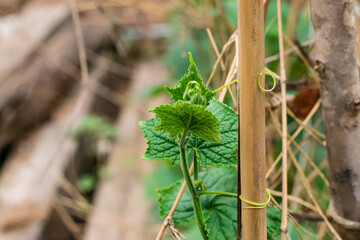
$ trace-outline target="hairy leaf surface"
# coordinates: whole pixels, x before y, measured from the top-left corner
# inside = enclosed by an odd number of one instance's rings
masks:
[[[157,190],[159,197],[157,201],[159,202],[160,206],[160,214],[162,218],[168,217],[167,216],[174,202],[181,187],[183,183],[183,180],[178,181],[167,188],[159,190]],[[179,204],[173,216],[173,220],[175,224],[179,224],[184,221],[186,221],[194,217],[193,207],[192,200],[190,194],[186,188],[186,194],[183,195],[181,201],[182,204]]]
[[[216,95],[216,93],[207,89],[207,87],[203,84],[203,80],[200,75],[198,70],[192,58],[192,57],[191,53],[189,57],[190,59],[190,65],[188,69],[188,74],[185,74],[180,81],[179,80],[180,85],[172,88],[168,86],[164,87],[167,92],[171,95],[171,99],[175,102],[180,101],[178,100],[183,100],[184,93],[189,82],[194,81],[198,82],[200,84],[200,88],[203,96],[205,97],[207,105],[211,99]]]
[[[204,180],[204,184],[209,187],[208,191],[221,191],[236,192],[236,186],[233,181],[234,177],[236,181],[236,170],[229,168],[218,168],[199,173],[199,177]],[[162,218],[166,217],[171,208],[172,205],[175,200],[183,182],[183,180],[179,180],[168,188],[157,190],[159,196],[158,201],[160,205],[160,212]],[[177,210],[173,216],[173,220],[175,224],[179,224],[183,222],[189,221],[194,215],[192,202],[190,194],[187,188],[186,189],[178,206]],[[216,195],[205,195],[201,197],[202,208],[206,211],[211,209],[213,205],[213,201]],[[183,208],[184,213],[181,212]]]
[[[203,106],[199,105],[194,105],[183,101],[179,101],[172,104],[167,104],[161,105],[149,111],[156,114],[156,117],[160,119],[160,123],[154,127],[154,131],[164,131],[169,133],[171,138],[179,136],[185,132],[188,132],[205,140],[215,142],[220,142],[221,138],[220,139],[219,121],[212,112],[208,110]]]
[[[208,232],[208,236],[210,240],[235,240],[237,231],[237,201],[236,197],[224,196],[217,195],[212,202],[212,207],[213,211],[211,212],[209,216],[206,220],[206,229]]]
[[[221,141],[217,143],[206,141],[202,139],[196,138],[192,138],[189,143],[189,147],[193,148],[196,152],[199,159],[203,167],[206,168],[210,166],[222,166],[220,165],[231,166],[237,163],[236,153],[238,134],[238,117],[236,113],[230,108],[226,105],[216,100],[212,100],[208,106],[207,109],[213,113],[220,122]]]
[[[237,201],[236,197],[226,196],[213,194],[211,195],[204,195],[200,198],[205,218],[206,229],[210,240],[229,240],[236,239],[237,217]],[[209,187],[208,191],[219,191],[236,193],[237,187],[237,174],[235,169],[222,167],[206,171],[199,174],[199,177],[204,180],[204,184]],[[158,201],[160,205],[161,218],[165,218],[168,214],[184,180],[180,180],[166,189],[156,190],[159,195]],[[179,225],[190,220],[194,217],[193,207],[190,194],[187,189],[186,189],[174,215],[173,218],[175,225]],[[273,239],[276,235],[280,234],[281,217],[281,213],[277,208],[271,207],[267,207],[267,229],[268,239]]]
[[[207,141],[198,137],[192,136],[189,141],[188,148],[187,147],[188,153],[191,149],[195,150],[199,160],[204,168],[211,166],[222,166],[220,165],[230,166],[235,165],[237,161],[235,149],[237,148],[237,133],[238,125],[237,114],[232,109],[216,100],[211,100],[207,108],[220,122],[220,131],[221,141],[218,143]],[[169,138],[170,134],[163,131],[154,131],[153,128],[160,123],[160,120],[155,118],[140,123],[142,131],[145,133],[145,137],[148,141],[148,147],[142,159],[153,160],[160,160],[167,159],[171,161],[172,165],[175,165],[180,159],[180,153],[178,147],[178,145],[174,139]]]
[[[148,141],[147,143],[148,147],[145,153],[142,157],[145,160],[170,160],[172,166],[176,165],[180,158],[180,153],[178,144],[176,143],[174,139],[169,138],[169,133],[161,131],[154,131],[153,129],[158,123],[159,125],[160,120],[156,118],[140,122],[141,130],[145,133],[145,137]]]

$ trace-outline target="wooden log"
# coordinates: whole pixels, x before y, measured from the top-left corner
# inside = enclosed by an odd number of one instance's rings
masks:
[[[103,71],[100,66],[94,70],[90,76],[89,88],[84,90],[80,98],[68,98],[56,112],[54,120],[44,126],[27,138],[20,142],[14,153],[9,157],[1,175],[0,182],[0,240],[28,240],[49,239],[46,231],[46,223],[53,206],[62,207],[54,201],[59,184],[60,178],[64,175],[70,160],[74,158],[78,146],[77,142],[68,134],[77,127],[81,120],[90,109],[96,95],[90,91],[96,84],[97,80],[103,76]],[[69,235],[69,231],[57,231],[58,235],[65,239],[65,236]]]
[[[5,240],[35,240],[40,238],[44,224],[51,207],[51,202],[54,194],[57,188],[57,180],[58,174],[60,174],[75,151],[77,146],[76,142],[71,139],[64,140],[64,127],[68,121],[67,116],[70,113],[64,113],[66,117],[62,117],[59,121],[52,122],[37,132],[37,133],[21,142],[15,152],[10,158],[4,168],[0,180],[0,239]]]
[[[73,25],[68,9],[62,5],[55,4],[44,7],[40,18],[34,18],[30,25],[24,24],[24,28],[20,28],[0,44],[0,54],[4,60],[11,59],[11,64],[0,68],[0,149],[5,145],[19,138],[48,119],[56,108],[71,90],[78,85],[77,81],[79,60]],[[108,42],[107,33],[111,26],[98,14],[93,12],[82,15],[82,18],[85,46],[94,52]],[[25,8],[24,14],[29,15],[39,14],[39,10],[28,9],[36,12],[29,14]],[[11,57],[18,49],[22,50],[16,56]],[[51,19],[50,23],[44,24],[49,19]],[[22,43],[27,46],[21,48]],[[25,21],[29,17],[23,17]],[[4,65],[0,60],[0,66]],[[16,43],[11,44],[12,40]]]
[[[149,204],[143,199],[144,195],[143,186],[139,176],[145,172],[149,172],[151,168],[150,162],[141,161],[141,156],[146,148],[146,141],[143,137],[138,124],[139,120],[150,119],[147,109],[155,107],[160,102],[148,101],[143,101],[128,101],[131,103],[124,108],[118,123],[118,137],[115,148],[110,154],[107,167],[111,170],[111,178],[101,182],[95,197],[95,207],[90,217],[88,224],[85,229],[84,239],[89,240],[96,240],[100,239],[113,240],[154,239],[159,226],[157,226],[153,229],[149,228],[148,223]],[[129,98],[134,97],[140,92],[156,83],[153,79],[157,79],[157,83],[165,82],[168,76],[167,70],[160,60],[153,60],[140,63],[134,70],[134,74],[128,94]],[[162,102],[165,100],[158,100]]]
[[[3,16],[17,12],[21,10],[24,4],[25,3],[28,1],[24,0],[2,0],[0,3],[0,16]]]
[[[12,24],[1,23],[9,30],[4,30],[0,40],[2,44],[0,46],[0,54],[4,57],[0,59],[0,75],[2,79],[11,72],[16,71],[23,64],[26,57],[44,44],[45,44],[47,38],[54,34],[54,30],[62,24],[69,18],[70,13],[65,4],[46,4],[38,5],[37,4],[31,6],[20,14],[12,16]]]

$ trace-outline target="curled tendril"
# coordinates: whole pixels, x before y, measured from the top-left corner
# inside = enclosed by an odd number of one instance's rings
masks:
[[[203,96],[200,84],[198,82],[194,81],[190,81],[187,85],[183,95],[183,100],[191,104],[198,105],[206,105],[206,100],[205,96]]]

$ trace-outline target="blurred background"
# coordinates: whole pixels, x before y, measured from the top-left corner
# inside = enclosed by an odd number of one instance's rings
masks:
[[[236,36],[236,0],[199,0],[195,1],[163,0],[1,0],[0,7],[0,240],[76,240],[155,239],[162,222],[159,216],[155,189],[166,187],[181,177],[180,168],[172,168],[165,162],[151,162],[140,159],[146,148],[146,142],[137,122],[153,117],[147,110],[169,100],[163,89],[164,84],[173,86],[187,71],[188,61],[187,51],[191,51],[204,80],[213,90],[236,78],[235,42]],[[288,100],[293,114],[288,117],[290,133],[294,133],[319,99],[319,90],[315,83],[312,57],[313,35],[308,0],[283,1],[283,13],[288,85]],[[328,209],[329,195],[321,114],[315,111],[309,123],[309,127],[295,139],[306,155],[295,149],[299,163],[310,181],[321,208]],[[280,90],[277,86],[273,94],[267,94],[267,165],[271,167],[281,150],[281,138],[277,131],[280,101],[276,97]],[[274,72],[279,72],[276,1],[265,1],[266,17],[266,66]],[[322,222],[306,219],[306,215],[299,215],[299,225],[308,230],[291,226],[289,231],[293,239],[317,239],[310,234],[317,232],[326,240],[327,228]],[[290,210],[305,212],[311,211],[296,169],[289,166],[289,193],[304,202],[295,201],[290,203]],[[275,196],[281,185],[280,165],[268,173],[268,184]],[[235,109],[236,85],[217,96]],[[196,228],[191,223],[179,229],[189,239],[200,239]],[[164,239],[171,239],[168,232]],[[280,203],[282,198],[275,197]]]

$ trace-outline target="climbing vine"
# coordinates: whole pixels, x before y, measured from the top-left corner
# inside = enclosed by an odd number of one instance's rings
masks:
[[[227,239],[236,239],[237,223],[237,173],[235,169],[237,162],[236,154],[238,131],[238,116],[230,107],[214,99],[217,91],[211,91],[205,86],[192,57],[189,52],[190,65],[187,74],[183,76],[176,87],[165,86],[165,90],[171,95],[171,103],[160,105],[148,111],[155,113],[155,118],[139,123],[147,141],[148,147],[142,158],[148,160],[169,160],[172,166],[180,164],[187,187],[172,218],[176,226],[195,218],[198,227],[203,239],[218,240]],[[160,209],[161,218],[166,218],[182,185],[182,179],[167,188],[158,190]],[[280,228],[281,214],[278,209],[269,206],[267,210],[268,222],[268,239],[273,239],[279,232]],[[192,178],[189,170],[189,163],[191,159],[194,164],[194,173]]]

